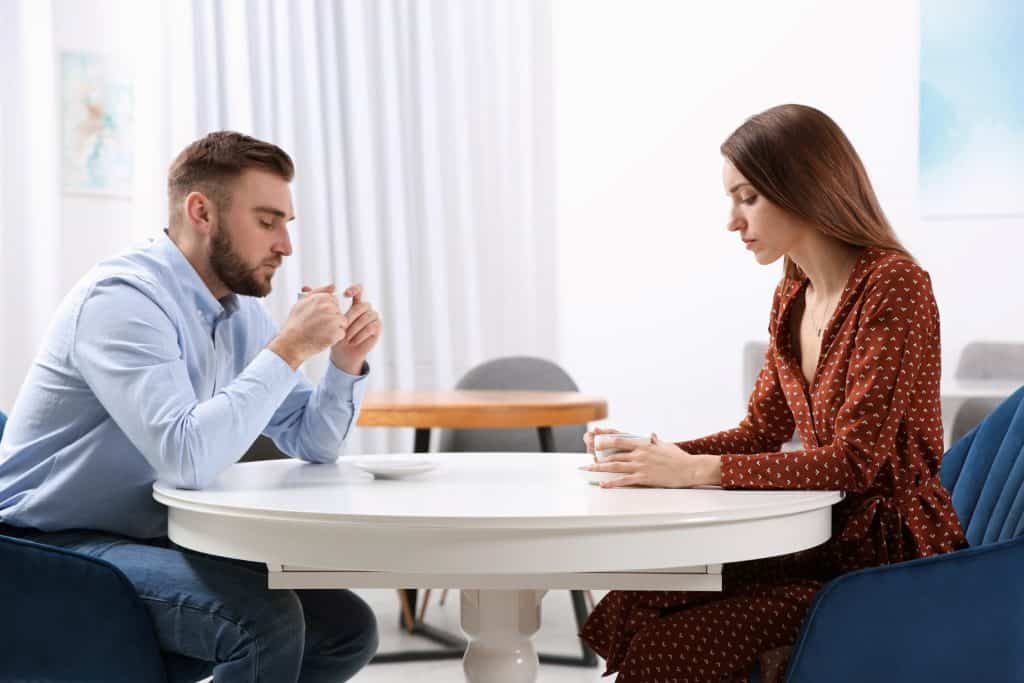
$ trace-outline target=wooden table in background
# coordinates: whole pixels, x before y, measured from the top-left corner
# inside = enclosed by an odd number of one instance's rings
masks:
[[[362,403],[357,424],[362,427],[415,427],[414,452],[428,452],[431,428],[467,429],[496,428],[537,428],[542,452],[555,452],[552,426],[583,424],[607,417],[607,405],[605,399],[573,392],[485,390],[455,390],[451,391],[397,391],[369,392]]]

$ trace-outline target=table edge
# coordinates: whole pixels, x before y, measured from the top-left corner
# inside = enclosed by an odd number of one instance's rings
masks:
[[[153,498],[171,510],[176,508],[213,515],[303,523],[348,526],[399,527],[458,531],[495,529],[533,531],[541,530],[588,529],[624,529],[666,526],[695,526],[770,518],[798,514],[837,505],[845,495],[838,491],[803,491],[818,495],[781,505],[748,507],[740,511],[712,515],[694,514],[687,516],[665,512],[612,517],[589,515],[578,515],[559,517],[527,517],[473,518],[449,516],[421,517],[415,518],[397,515],[366,515],[284,512],[255,507],[243,508],[235,506],[202,503],[173,496],[176,490],[156,482],[153,486]]]

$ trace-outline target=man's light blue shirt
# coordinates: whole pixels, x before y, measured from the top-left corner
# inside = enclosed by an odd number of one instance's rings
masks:
[[[365,389],[366,365],[360,377],[349,375],[331,365],[316,388],[266,346],[278,332],[257,298],[233,295],[217,300],[173,241],[164,234],[149,245],[98,264],[68,294],[60,306],[12,410],[0,446],[0,522],[45,530],[80,528],[110,531],[144,539],[166,534],[167,510],[152,499],[151,486],[156,479],[184,488],[203,488],[243,455],[261,432],[270,437],[284,453],[313,463],[334,462],[354,421]]]

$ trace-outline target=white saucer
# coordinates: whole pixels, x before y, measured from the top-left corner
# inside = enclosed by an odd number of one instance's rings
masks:
[[[438,467],[438,463],[420,458],[408,458],[404,459],[394,458],[384,458],[376,459],[370,458],[350,461],[351,465],[371,474],[377,479],[399,479],[419,475],[433,470]]]
[[[580,468],[576,471],[589,483],[596,486],[600,485],[602,482],[616,479],[624,475],[620,473],[608,472],[601,472],[591,471]]]

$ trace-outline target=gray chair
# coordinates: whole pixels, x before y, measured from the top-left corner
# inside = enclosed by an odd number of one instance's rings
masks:
[[[960,380],[990,380],[1004,382],[1024,380],[1024,343],[1006,342],[989,342],[976,341],[967,343],[961,352],[954,376]]]
[[[746,408],[749,397],[753,391],[759,374],[764,365],[769,343],[760,341],[747,341],[743,347],[742,373],[744,408]],[[788,451],[799,450],[803,448],[802,442],[795,431],[790,440],[782,445],[782,451]]]
[[[555,363],[541,358],[519,356],[500,358],[486,362],[470,370],[460,379],[455,388],[459,390],[477,390],[578,391],[578,387],[569,375]],[[474,429],[442,430],[440,436],[440,451],[445,452],[525,452],[545,450],[538,430],[522,428],[507,429]],[[587,424],[552,427],[554,452],[586,452],[583,438]]]
[[[744,408],[747,404],[747,400],[754,388],[758,376],[764,364],[768,348],[768,342],[760,341],[748,341],[743,345],[742,358],[742,381]]]
[[[460,390],[485,390],[578,391],[577,385],[563,369],[553,362],[536,357],[516,356],[495,359],[484,363],[468,371],[455,386]],[[444,452],[533,452],[550,449],[544,448],[545,436],[536,429],[516,428],[512,429],[463,429],[442,431],[440,438],[440,450]],[[583,424],[549,428],[553,437],[552,441],[556,452],[586,452],[583,437],[588,425]],[[577,657],[540,653],[540,662],[597,667],[597,656],[580,640],[581,655]],[[588,615],[587,596],[585,591],[573,590],[571,596],[577,624],[581,628]],[[424,601],[424,608],[429,597],[429,592]]]
[[[1024,382],[1024,343],[975,341],[967,343],[961,352],[954,375],[957,380],[975,381]],[[1004,399],[990,398],[972,398],[963,402],[955,412],[951,429],[950,442],[955,443],[983,420]]]

